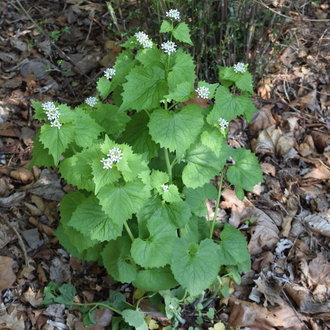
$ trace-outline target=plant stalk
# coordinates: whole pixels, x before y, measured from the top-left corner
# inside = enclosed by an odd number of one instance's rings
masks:
[[[169,182],[172,183],[172,168],[170,162],[168,150],[167,148],[164,148],[164,153],[165,159],[167,170],[169,177]]]
[[[222,192],[223,179],[225,172],[226,169],[224,167],[224,169],[221,173],[219,184],[219,186],[217,198],[215,212],[212,221],[212,223],[210,231],[210,239],[212,239],[213,234],[216,220],[217,212],[218,214],[220,200]]]
[[[111,306],[104,303],[97,303],[99,302],[93,303],[78,303],[74,302],[73,305],[78,306],[84,307],[85,306],[91,306],[96,307],[98,306],[106,308],[111,310],[116,313],[120,315],[122,314],[122,312],[114,307]]]
[[[127,221],[125,221],[124,224],[124,226],[131,240],[134,241],[134,237],[127,223]]]

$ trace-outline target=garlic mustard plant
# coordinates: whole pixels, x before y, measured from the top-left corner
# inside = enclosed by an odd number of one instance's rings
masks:
[[[77,189],[66,194],[60,204],[61,221],[56,233],[60,243],[75,257],[100,262],[115,281],[130,283],[144,292],[160,292],[164,298],[173,301],[170,290],[180,286],[192,297],[199,295],[219,281],[219,276],[229,276],[239,282],[239,273],[250,270],[250,259],[245,238],[239,231],[228,224],[219,224],[216,220],[224,181],[235,189],[237,196],[242,200],[245,191],[252,191],[255,184],[263,180],[257,158],[249,149],[229,147],[226,139],[229,122],[239,116],[249,121],[256,109],[251,99],[253,92],[252,77],[246,65],[238,63],[233,67],[219,67],[219,82],[197,81],[195,63],[187,48],[192,42],[188,25],[179,21],[179,13],[169,11],[159,30],[164,41],[154,42],[143,32],[138,32],[126,41],[112,68],[108,68],[98,80],[96,97],[90,97],[74,108],[55,102],[40,103],[33,101],[35,119],[44,121],[34,141],[32,165],[58,168],[61,178]],[[213,218],[208,217],[205,199],[217,200]],[[208,99],[207,108],[202,108],[188,100],[196,98],[196,92],[198,97]],[[125,309],[122,313],[125,320],[134,311]],[[216,187],[213,182],[216,176],[219,182]]]

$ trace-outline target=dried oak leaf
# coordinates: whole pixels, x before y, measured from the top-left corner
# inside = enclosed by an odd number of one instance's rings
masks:
[[[263,250],[269,250],[273,249],[279,240],[279,231],[277,222],[278,222],[279,215],[274,213],[272,217],[267,214],[263,211],[255,207],[246,207],[240,215],[241,221],[248,220],[255,220],[255,224],[252,228],[251,238],[248,246],[249,250],[252,255],[256,255],[260,254]]]
[[[0,256],[0,291],[1,291],[5,289],[10,288],[15,281],[16,280],[16,276],[12,269],[12,264],[13,266],[14,261],[12,258],[4,256]]]
[[[304,176],[304,179],[309,179],[326,180],[330,180],[330,171],[325,165],[321,163],[314,168],[308,173]]]
[[[304,323],[302,322],[305,318],[304,316],[299,314],[286,304],[270,309],[265,308],[253,303],[233,298],[229,298],[229,304],[231,311],[229,319],[229,326],[250,327],[265,330],[271,330],[275,327],[283,327],[286,329],[290,327],[294,327],[294,329],[300,329],[304,328]]]

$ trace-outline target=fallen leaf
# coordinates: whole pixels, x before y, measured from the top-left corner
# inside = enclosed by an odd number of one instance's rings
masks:
[[[5,289],[10,288],[15,281],[16,280],[16,276],[12,268],[14,261],[12,258],[4,256],[0,256],[0,291],[4,290]]]
[[[315,167],[308,173],[302,178],[306,179],[310,179],[325,180],[330,180],[330,169],[323,164],[321,163]]]
[[[32,182],[34,180],[34,176],[31,170],[21,167],[19,168],[17,168],[17,169],[10,172],[10,175],[13,179],[21,181],[24,183]]]
[[[265,330],[272,330],[276,327],[283,327],[287,329],[291,327],[295,329],[303,329],[305,326],[303,322],[306,318],[304,316],[299,314],[286,304],[282,304],[281,306],[269,309],[257,305],[257,304],[233,298],[229,298],[229,305],[231,310],[229,320],[229,326],[248,327]]]
[[[314,285],[317,285],[322,284],[330,287],[330,264],[327,260],[322,254],[323,253],[319,253],[316,258],[311,261],[308,266],[308,272],[309,278]]]
[[[308,226],[311,230],[319,234],[321,234],[325,236],[330,237],[330,217],[329,213],[320,213],[316,214],[313,214],[303,218],[304,221]]]
[[[250,220],[254,220],[255,222],[251,229],[251,237],[250,241],[248,245],[249,250],[252,255],[256,255],[260,254],[264,250],[272,250],[275,246],[279,240],[279,230],[277,225],[278,219],[275,218],[275,213],[273,214],[274,218],[272,218],[267,214],[263,211],[253,206],[251,207],[247,207],[240,215],[240,221]]]
[[[254,136],[258,135],[256,134],[269,127],[273,126],[277,123],[276,122],[271,112],[271,110],[274,106],[274,104],[270,104],[262,107],[259,111],[255,113],[252,120],[249,124],[249,131],[250,135]]]
[[[9,315],[9,312],[8,314],[5,306],[2,302],[0,305],[0,325],[1,329],[13,329],[17,330],[22,329],[26,329],[23,317],[19,318],[17,308],[13,309]]]
[[[222,196],[223,200],[220,204],[220,207],[226,209],[231,209],[231,216],[229,220],[229,223],[233,226],[237,228],[241,222],[241,214],[246,207],[253,205],[245,197],[243,200],[239,200],[236,195],[234,191],[229,189],[225,189],[222,193]]]

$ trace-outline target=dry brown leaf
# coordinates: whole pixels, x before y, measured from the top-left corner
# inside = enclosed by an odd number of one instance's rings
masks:
[[[324,134],[320,132],[316,131],[312,131],[311,134],[312,137],[316,147],[319,152],[323,152],[326,147],[330,145],[330,134]]]
[[[271,110],[274,106],[274,104],[270,104],[262,107],[254,116],[252,120],[249,125],[249,132],[252,136],[256,136],[258,132],[262,131],[262,130],[272,126],[276,124],[276,122],[271,112]]]
[[[9,315],[9,312],[8,314],[5,306],[2,302],[0,305],[0,329],[13,329],[17,330],[26,329],[23,317],[18,318],[18,311],[15,307]]]
[[[330,264],[327,260],[322,254],[323,253],[319,253],[316,258],[311,261],[308,266],[308,272],[309,278],[315,286],[316,285],[322,284],[327,286],[330,287]]]
[[[183,102],[184,105],[193,104],[200,106],[202,108],[206,108],[208,106],[208,102],[207,99],[204,99],[196,97],[195,98],[191,98],[185,102]]]
[[[261,169],[263,173],[272,175],[274,178],[276,174],[276,170],[275,166],[269,163],[261,163]]]
[[[27,168],[19,167],[21,168],[17,168],[17,169],[10,172],[10,175],[13,179],[21,181],[24,183],[32,182],[34,180],[34,176],[31,170],[25,169]]]
[[[304,316],[299,314],[286,304],[268,310],[267,308],[261,307],[256,304],[233,298],[229,298],[229,303],[231,310],[229,321],[229,326],[250,327],[262,330],[272,330],[276,327],[283,327],[286,329],[292,327],[295,329],[300,329],[304,328],[304,323],[302,322],[305,318]]]
[[[10,288],[15,281],[16,280],[16,276],[12,268],[14,261],[12,258],[4,256],[0,256],[0,291],[4,290],[5,289]]]
[[[28,290],[25,291],[22,296],[24,301],[27,302],[34,307],[40,306],[43,300],[43,296],[44,296],[41,290],[34,292],[30,286],[28,289]]]
[[[280,57],[281,62],[286,66],[289,67],[291,67],[292,62],[294,62],[295,61],[297,57],[297,53],[296,52],[293,48],[289,47],[285,49]]]
[[[320,163],[308,173],[304,176],[304,179],[309,179],[326,180],[330,180],[330,170],[324,164]]]
[[[313,139],[311,135],[307,135],[304,139],[303,143],[299,145],[297,149],[298,149],[299,153],[304,157],[305,157],[315,152],[315,147]]]
[[[317,214],[313,214],[308,216],[303,219],[310,229],[319,234],[321,234],[325,236],[330,237],[330,217],[329,213],[319,213]]]
[[[229,189],[225,189],[222,194],[223,201],[220,203],[220,207],[226,209],[231,209],[231,216],[229,220],[229,222],[232,226],[237,227],[239,226],[241,218],[240,214],[241,214],[246,207],[251,206],[252,206],[252,203],[247,200],[247,198],[242,199],[244,200],[239,200],[236,195],[234,191]]]
[[[275,213],[273,220],[271,217],[261,210],[252,206],[244,209],[240,216],[240,221],[251,220],[255,220],[255,224],[252,228],[251,237],[250,241],[248,245],[249,250],[252,255],[256,255],[260,254],[264,250],[269,250],[273,249],[279,240],[279,230],[277,226],[277,219],[275,219]]]

